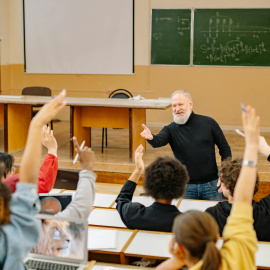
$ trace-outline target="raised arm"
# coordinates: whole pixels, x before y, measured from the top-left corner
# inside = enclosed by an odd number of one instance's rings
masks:
[[[135,154],[135,163],[136,167],[134,171],[131,176],[130,176],[128,180],[129,180],[136,183],[137,184],[140,177],[144,170],[144,163],[142,159],[143,153],[143,149],[144,149],[142,145],[141,145],[136,149]]]
[[[57,152],[58,146],[57,142],[53,134],[53,130],[51,130],[49,126],[45,125],[43,126],[42,135],[42,144],[47,148],[48,152],[48,154],[52,154],[56,156],[57,156]]]
[[[79,146],[76,138],[74,136],[73,140],[74,144],[76,150],[79,155],[79,159],[82,169],[82,170],[79,174],[79,179],[75,195],[73,200],[67,207],[63,212],[57,214],[56,216],[63,217],[67,217],[71,216],[75,218],[80,218],[87,219],[91,211],[94,202],[95,196],[95,185],[96,175],[93,171],[95,160],[95,153],[89,147],[85,147],[81,150]]]
[[[22,159],[20,170],[20,182],[29,183],[36,183],[38,179],[40,159],[41,155],[41,138],[42,126],[51,121],[54,116],[64,108],[65,104],[63,101],[67,92],[64,89],[61,93],[48,103],[44,105],[41,109],[32,120],[29,128],[27,140],[24,152]]]
[[[137,185],[139,179],[144,169],[144,163],[142,159],[143,153],[143,146],[141,145],[136,149],[135,154],[135,163],[136,167],[133,173],[132,174],[123,186],[116,200],[116,208],[121,218],[125,225],[129,228],[134,229],[134,224],[138,223],[137,222],[137,215],[138,211],[142,210],[145,206],[141,204],[137,203],[132,203],[132,201],[133,195]]]
[[[257,165],[258,156],[259,136],[259,123],[260,121],[258,116],[256,116],[256,112],[254,108],[247,106],[246,108],[246,112],[242,112],[242,120],[245,133],[245,142],[246,144],[243,158],[243,162],[239,177],[235,188],[234,195],[234,202],[243,202],[251,204],[253,196],[256,179]]]
[[[57,176],[58,168],[58,164],[57,151],[58,147],[57,142],[50,127],[45,125],[43,128],[41,139],[43,145],[47,148],[48,152],[40,168],[39,174],[38,189],[38,193],[49,193],[52,189],[55,183],[55,181]]]

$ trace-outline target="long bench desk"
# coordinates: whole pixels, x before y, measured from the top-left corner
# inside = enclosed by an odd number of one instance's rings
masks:
[[[151,99],[139,100],[119,99],[97,98],[71,97],[66,97],[65,100],[70,109],[70,138],[76,136],[79,142],[85,140],[86,144],[91,146],[91,127],[124,128],[129,129],[129,158],[131,162],[135,150],[141,143],[145,148],[145,140],[140,135],[143,129],[141,125],[146,122],[146,109],[160,109],[164,110],[171,106],[170,100],[164,99]],[[11,152],[22,148],[25,146],[29,124],[31,120],[31,105],[42,105],[51,100],[51,97],[28,96],[14,96],[0,95],[0,124],[4,124],[4,146],[5,152]],[[70,146],[70,157],[73,158],[74,152],[73,143],[71,139]]]
[[[128,264],[131,259],[144,257],[145,258],[161,260],[165,260],[171,256],[168,250],[169,243],[172,237],[172,233],[137,230],[131,230],[126,228],[114,206],[115,199],[116,195],[110,194],[96,194],[95,206],[89,216],[88,221],[89,226],[88,231],[88,252],[89,260],[94,260],[111,263],[115,263]],[[270,269],[270,242],[258,242],[258,250],[255,255],[256,263],[258,269]],[[183,212],[193,209],[203,211],[207,208],[216,204],[218,202],[212,201],[205,201],[180,199],[176,200],[174,204]],[[111,231],[116,231],[115,237],[114,248],[107,246],[110,238],[109,236]],[[148,197],[137,197],[134,201],[147,204],[151,203]],[[221,237],[217,243],[217,247],[221,248],[223,241]],[[59,189],[53,189],[50,194],[57,193],[61,190]],[[71,191],[65,191],[62,193],[69,192]],[[104,232],[110,233],[106,235]]]

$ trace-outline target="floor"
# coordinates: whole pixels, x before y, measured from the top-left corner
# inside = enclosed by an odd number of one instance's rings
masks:
[[[108,147],[104,147],[104,153],[101,153],[101,144],[102,128],[92,128],[92,148],[95,152],[96,156],[96,163],[94,169],[96,171],[127,173],[131,173],[134,169],[134,163],[129,162],[128,151],[129,142],[128,139],[128,129],[108,129]],[[59,168],[71,170],[80,170],[80,165],[78,161],[74,166],[69,156],[69,135],[70,133],[68,120],[54,123],[54,134],[58,143],[58,148]],[[244,149],[244,139],[233,130],[225,130],[224,133],[229,144],[231,146],[233,158],[242,157]],[[150,164],[157,156],[173,156],[170,146],[154,149],[147,143],[145,153],[143,158],[146,165]],[[265,157],[259,155],[258,169],[264,180],[270,180],[270,166]],[[12,153],[15,158],[15,164],[19,166],[23,152],[23,149]],[[0,151],[4,151],[3,140],[3,127],[0,130]],[[265,132],[261,134],[265,137],[270,144],[270,132]],[[217,149],[216,152],[218,165],[220,165],[220,158]],[[155,128],[151,128],[152,133],[158,133],[159,129]],[[43,146],[42,159],[46,156],[46,150]]]

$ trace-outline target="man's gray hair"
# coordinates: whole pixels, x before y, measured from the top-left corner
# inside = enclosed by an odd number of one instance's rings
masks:
[[[174,92],[171,96],[172,99],[174,95],[178,93],[180,93],[187,97],[192,101],[192,97],[190,93],[188,91],[181,89],[182,90],[178,90]]]

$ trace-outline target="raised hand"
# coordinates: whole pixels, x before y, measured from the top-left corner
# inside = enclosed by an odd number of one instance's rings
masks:
[[[152,140],[153,138],[153,136],[149,128],[146,127],[146,125],[142,124],[143,130],[144,128],[143,132],[140,133],[140,135],[144,138],[148,140]]]
[[[250,106],[247,106],[245,112],[242,112],[242,120],[245,133],[245,149],[244,153],[242,166],[237,183],[236,184],[234,192],[234,202],[243,202],[251,204],[254,192],[254,188],[256,180],[257,170],[257,165],[256,167],[258,157],[259,135],[259,128],[260,120],[256,113],[255,109]]]
[[[42,144],[48,149],[48,153],[52,154],[56,156],[57,156],[57,152],[58,146],[57,142],[54,136],[53,135],[53,130],[51,130],[49,126],[45,125],[44,124],[43,129],[41,139]]]
[[[85,146],[83,149],[80,149],[79,145],[77,141],[76,137],[73,137],[73,142],[76,150],[79,156],[79,161],[81,164],[82,169],[85,170],[93,171],[93,169],[95,161],[95,155],[94,151],[91,150],[91,148]]]
[[[31,183],[36,183],[39,173],[40,162],[41,152],[41,138],[42,126],[51,121],[52,118],[65,107],[66,104],[63,101],[66,95],[66,91],[64,90],[48,103],[41,108],[41,109],[32,120],[29,127],[28,135],[26,144],[20,167],[20,182]]]
[[[140,171],[142,173],[144,170],[144,163],[142,158],[143,154],[143,149],[144,149],[142,145],[141,145],[136,149],[135,154],[135,161],[136,169]]]
[[[258,148],[259,142],[259,126],[260,120],[256,113],[255,109],[250,106],[247,106],[246,109],[247,113],[244,113],[243,111],[242,116],[243,126],[245,133],[246,136],[245,137],[246,145],[248,145],[252,144],[257,146]]]
[[[33,119],[32,122],[36,123],[42,126],[46,124],[51,121],[51,119],[55,116],[65,107],[66,103],[64,102],[63,101],[66,95],[66,90],[63,90],[63,91],[48,103],[43,106],[36,115]]]

